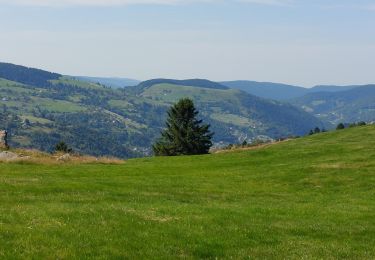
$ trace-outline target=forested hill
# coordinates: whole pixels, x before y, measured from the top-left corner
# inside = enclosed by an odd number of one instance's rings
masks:
[[[130,89],[132,89],[136,92],[140,93],[151,87],[155,85],[162,84],[169,84],[177,86],[186,86],[202,88],[213,89],[219,89],[224,90],[229,88],[221,84],[211,81],[203,79],[190,79],[186,80],[164,79],[151,79],[153,80],[149,80],[142,82],[136,86]]]
[[[258,137],[277,138],[293,135],[303,135],[316,126],[321,126],[321,122],[311,115],[291,105],[262,99],[238,90],[229,89],[217,83],[204,80],[155,80],[144,82],[132,89],[112,89],[97,84],[84,82],[71,77],[10,64],[2,64],[0,83],[0,129],[7,129],[10,133],[10,144],[15,147],[35,148],[46,151],[52,151],[56,143],[63,140],[77,152],[95,155],[111,155],[119,157],[131,157],[149,155],[151,144],[159,135],[164,126],[167,109],[180,98],[189,97],[194,100],[200,113],[200,117],[212,125],[212,129],[215,133],[214,139],[215,145],[222,145],[241,142],[245,140],[250,141]]]
[[[21,66],[8,63],[0,63],[0,78],[6,79],[12,81],[34,86],[45,86],[50,84],[49,80],[55,80],[59,79],[62,75],[38,69],[25,67],[26,66]]]

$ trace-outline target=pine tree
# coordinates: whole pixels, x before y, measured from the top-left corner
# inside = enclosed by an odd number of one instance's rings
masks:
[[[168,114],[168,118],[166,122],[166,129],[161,133],[161,137],[153,146],[153,151],[156,156],[169,156],[186,155],[207,154],[212,144],[211,140],[213,136],[213,133],[209,131],[210,125],[202,124],[202,120],[197,119],[198,112],[194,106],[193,100],[186,98],[181,100],[169,109]]]
[[[318,127],[317,126],[314,130],[314,134],[317,134],[321,132],[320,128]]]
[[[336,130],[340,130],[345,129],[345,125],[343,123],[339,123],[336,128]]]

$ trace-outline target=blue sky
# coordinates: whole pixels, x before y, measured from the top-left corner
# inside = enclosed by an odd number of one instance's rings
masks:
[[[0,60],[49,70],[71,75],[108,76],[128,77],[142,80],[161,77],[185,79],[186,78],[207,78],[213,80],[230,80],[241,79],[280,82],[310,87],[319,84],[358,84],[375,83],[375,1],[365,0],[313,0],[309,1],[295,0],[111,0],[0,0]]]

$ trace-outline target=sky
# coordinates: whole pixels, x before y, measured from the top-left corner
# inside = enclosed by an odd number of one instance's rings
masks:
[[[35,67],[68,75],[102,76],[107,77],[124,77],[142,80],[154,78],[204,78],[217,81],[230,80],[249,80],[279,82],[308,87],[324,84],[346,85],[375,83],[375,0],[192,0],[0,0],[0,61]]]

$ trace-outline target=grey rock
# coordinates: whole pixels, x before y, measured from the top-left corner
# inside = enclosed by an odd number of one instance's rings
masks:
[[[71,160],[71,155],[69,154],[65,154],[57,158],[57,161],[60,161],[65,162]]]
[[[20,157],[19,155],[12,152],[4,151],[2,152],[0,152],[0,160],[3,161],[9,161],[19,159]]]

